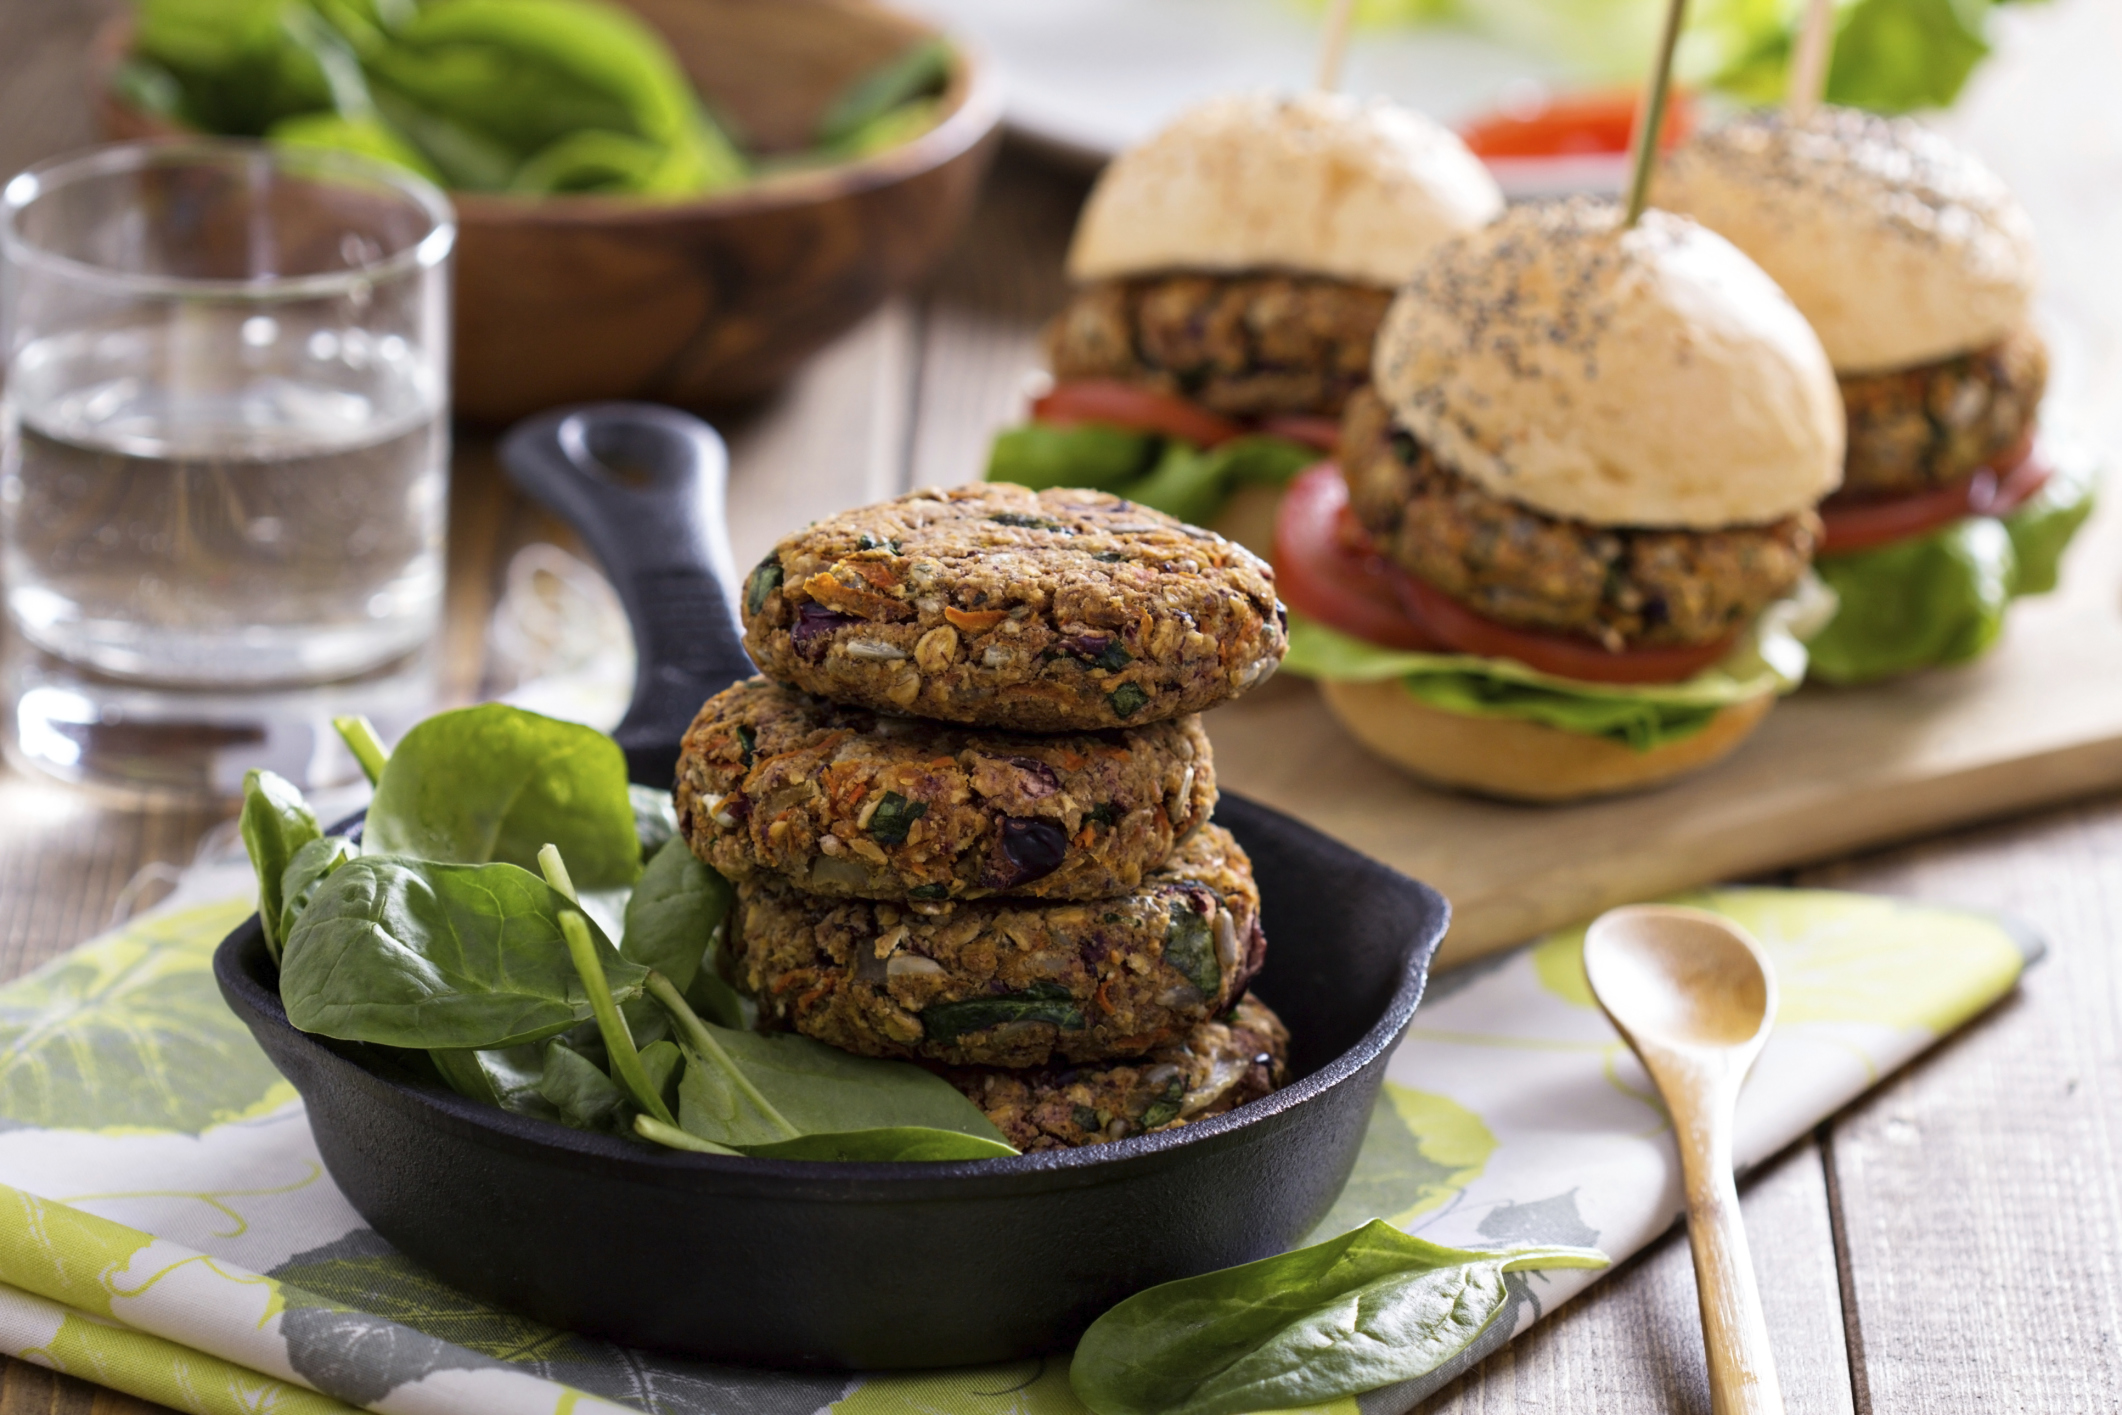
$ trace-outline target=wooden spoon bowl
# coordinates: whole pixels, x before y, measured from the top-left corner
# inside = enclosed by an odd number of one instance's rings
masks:
[[[732,191],[672,203],[594,196],[526,197],[452,193],[460,221],[455,300],[454,401],[460,417],[498,424],[565,401],[627,398],[705,408],[751,400],[775,388],[805,358],[927,273],[954,242],[1000,140],[1001,84],[985,60],[960,47],[935,128],[907,143],[844,165],[768,178]],[[852,79],[935,30],[870,0],[621,0],[669,40],[696,87],[766,151],[799,149],[827,105]],[[170,135],[167,121],[125,104],[110,79],[132,43],[132,21],[121,17],[99,31],[88,70],[102,129],[112,139]]]

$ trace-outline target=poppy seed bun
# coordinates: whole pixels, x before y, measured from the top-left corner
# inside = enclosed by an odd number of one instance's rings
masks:
[[[1749,737],[1776,702],[1773,692],[1723,708],[1694,734],[1642,751],[1613,740],[1515,719],[1470,716],[1430,706],[1405,691],[1397,681],[1368,682],[1325,680],[1319,686],[1331,711],[1361,744],[1429,783],[1513,801],[1562,802],[1645,790],[1724,758]]]
[[[1836,370],[1846,374],[1872,373],[1929,363],[1996,343],[2028,320],[2039,269],[2030,220],[2002,181],[1972,155],[1911,119],[1891,119],[1844,108],[1821,108],[1803,120],[1775,110],[1751,115],[1703,131],[1668,158],[1653,188],[1657,206],[1688,215],[1731,240],[1767,271],[1812,323]]]
[[[1815,334],[1775,284],[1728,241],[1683,218],[1652,210],[1634,229],[1621,230],[1616,206],[1583,198],[1514,208],[1493,225],[1442,245],[1398,295],[1381,328],[1372,377],[1399,424],[1453,469],[1493,495],[1557,517],[1603,525],[1704,530],[1777,521],[1810,507],[1840,484],[1844,451],[1844,416],[1834,374]]]
[[[1400,283],[1439,241],[1484,224],[1502,210],[1502,194],[1480,161],[1453,134],[1420,114],[1380,101],[1360,102],[1344,95],[1310,93],[1298,96],[1246,95],[1218,98],[1190,109],[1150,140],[1116,158],[1095,184],[1076,229],[1067,264],[1071,278],[1087,281],[1166,270],[1223,271],[1275,268],[1391,287]]]

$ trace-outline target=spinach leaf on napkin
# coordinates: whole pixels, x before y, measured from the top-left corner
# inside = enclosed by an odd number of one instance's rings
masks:
[[[1467,1348],[1496,1318],[1506,1303],[1505,1272],[1535,1268],[1607,1266],[1607,1258],[1593,1249],[1530,1246],[1489,1252],[1434,1245],[1376,1219],[1349,1234],[1280,1256],[1150,1288],[1109,1310],[1084,1334],[1070,1369],[1076,1395],[1098,1415],[1227,1415],[1315,1406],[1424,1375]]]

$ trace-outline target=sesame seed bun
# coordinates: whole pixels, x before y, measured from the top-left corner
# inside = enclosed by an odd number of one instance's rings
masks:
[[[1811,506],[1841,483],[1845,418],[1832,368],[1813,331],[1773,281],[1726,240],[1685,219],[1654,210],[1626,231],[1613,204],[1581,199],[1513,208],[1493,225],[1442,245],[1399,294],[1380,331],[1372,378],[1398,422],[1450,467],[1495,495],[1553,516],[1604,525],[1701,529],[1774,522]]]
[[[1657,205],[1690,216],[1736,243],[1778,282],[1813,325],[1838,372],[1871,373],[1927,364],[1994,343],[2028,320],[2039,267],[2030,220],[2001,180],[1971,154],[1913,120],[1886,118],[1849,109],[1823,108],[1800,120],[1777,111],[1752,114],[1703,131],[1667,159],[1653,189]]]
[[[1755,729],[1775,704],[1773,692],[1722,709],[1698,732],[1643,752],[1609,739],[1513,719],[1468,716],[1423,704],[1394,681],[1364,682],[1325,680],[1319,685],[1330,710],[1365,747],[1430,783],[1482,795],[1528,802],[1559,802],[1644,790],[1729,756]]]
[[[1438,242],[1492,220],[1504,205],[1495,181],[1455,135],[1418,113],[1380,101],[1363,102],[1343,95],[1309,93],[1295,96],[1255,94],[1217,98],[1187,111],[1153,138],[1116,158],[1096,183],[1077,227],[1067,263],[1072,278],[1087,281],[1176,269],[1222,271],[1274,268],[1390,287],[1401,282]]]

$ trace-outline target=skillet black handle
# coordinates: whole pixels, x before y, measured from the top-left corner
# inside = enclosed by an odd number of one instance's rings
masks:
[[[677,410],[652,404],[612,402],[558,409],[518,422],[501,441],[500,457],[512,483],[568,522],[590,547],[616,590],[632,626],[639,664],[631,707],[613,734],[626,754],[631,780],[665,789],[672,784],[683,733],[706,698],[755,672],[742,646],[724,512],[728,454],[718,434],[703,421]]]

